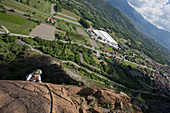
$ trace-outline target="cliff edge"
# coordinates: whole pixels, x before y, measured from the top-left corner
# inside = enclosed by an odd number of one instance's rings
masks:
[[[70,85],[56,85],[49,83],[41,83],[22,81],[21,81],[0,80],[0,112],[3,113],[106,113],[119,112],[117,113],[129,112],[142,113],[141,109],[137,106],[130,103],[130,99],[126,94],[117,92],[116,91],[104,88],[98,88],[82,87]]]

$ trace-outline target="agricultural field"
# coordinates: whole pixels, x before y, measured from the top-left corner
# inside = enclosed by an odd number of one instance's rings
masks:
[[[66,31],[75,32],[76,34],[77,31],[75,26],[67,22],[68,23],[61,21],[57,21],[57,28],[61,30]]]
[[[41,24],[37,26],[31,31],[30,36],[34,36],[32,37],[37,36],[38,36],[45,39],[50,40],[54,40],[55,38],[54,33],[55,29],[56,28],[45,24]]]
[[[78,19],[82,18],[81,17],[72,12],[68,11],[69,10],[62,9],[62,13],[76,18]]]
[[[0,23],[7,28],[10,32],[15,33],[28,35],[32,29],[36,26],[37,26],[37,23],[30,21],[25,18],[18,16],[7,13],[1,13],[0,11]]]
[[[91,45],[90,41],[88,40],[89,39],[79,34],[75,33],[71,33],[69,37],[72,39],[70,40],[72,40],[79,43],[84,44],[86,44]]]
[[[45,13],[50,14],[51,10],[51,6],[50,2],[42,0],[22,0],[22,3],[21,1],[19,2],[27,5],[36,9]]]
[[[44,21],[47,17],[47,16],[36,11],[30,8],[22,6],[23,5],[16,4],[20,2],[10,1],[6,0],[5,2],[1,2],[0,4],[10,7],[11,9],[18,10],[24,12],[25,12],[25,14],[31,15],[33,19],[34,18],[39,19],[39,20]]]

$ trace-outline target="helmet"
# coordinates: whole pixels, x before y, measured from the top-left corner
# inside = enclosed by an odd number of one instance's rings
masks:
[[[42,74],[42,71],[40,69],[36,69],[34,73],[37,72],[35,73]]]

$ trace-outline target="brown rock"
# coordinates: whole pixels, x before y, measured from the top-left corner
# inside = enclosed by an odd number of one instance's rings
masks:
[[[133,105],[134,110],[138,112],[138,113],[142,113],[142,112],[141,108],[136,105]]]
[[[67,113],[110,113],[115,110],[119,112],[124,112],[123,108],[129,107],[133,106],[129,103],[130,99],[126,94],[124,94],[116,93],[114,90],[98,88],[81,87],[75,86],[71,86],[56,85],[48,83],[27,82],[25,81],[6,81],[0,80],[0,113],[27,113],[25,112],[32,113],[51,113],[49,112],[58,113],[62,112]],[[134,107],[133,105],[134,111],[141,113],[142,111],[138,106],[134,105]]]
[[[81,95],[87,96],[88,95],[93,95],[96,91],[96,89],[87,87],[87,88],[80,89],[82,90],[78,93]]]
[[[79,108],[79,113],[87,113],[85,109],[81,108]]]
[[[93,113],[102,113],[102,111],[97,107],[93,108],[88,109],[88,112]]]

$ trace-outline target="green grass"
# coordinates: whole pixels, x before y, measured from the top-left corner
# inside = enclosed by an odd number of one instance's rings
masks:
[[[66,14],[70,16],[76,17],[76,18],[80,19],[81,17],[72,12],[68,11],[69,10],[62,9],[62,13]]]
[[[85,38],[81,36],[77,36],[73,35],[74,36],[71,36],[74,41],[79,41],[77,42],[81,41],[82,42],[83,41],[84,43],[85,39]]]
[[[69,23],[68,22],[66,23],[62,21],[57,21],[57,28],[63,30],[64,31],[68,31],[72,32],[77,33],[77,31],[78,30],[74,29],[74,26],[76,29],[76,27]]]
[[[0,20],[3,21],[9,22],[12,23],[19,25],[22,25],[26,23],[27,19],[19,17],[20,16],[13,15],[6,13],[1,13],[0,11]]]
[[[124,61],[122,61],[122,64],[128,66],[128,65],[132,66],[133,69],[138,70],[137,65]]]
[[[113,51],[112,47],[106,47],[107,50],[109,50]]]
[[[37,23],[30,21],[25,18],[10,14],[6,13],[1,13],[0,11],[0,23],[4,26],[11,32],[13,33],[24,34],[28,35],[29,34],[31,29],[35,27],[37,24]]]
[[[5,2],[1,2],[0,4],[7,6],[12,8],[26,13],[27,14],[32,15],[32,18],[35,18],[43,21],[48,17],[44,15],[29,8],[27,8],[15,3],[15,2],[10,1],[6,0]],[[35,14],[32,13],[35,12]]]
[[[85,44],[92,45],[88,38],[86,37],[85,36],[85,40],[87,40],[87,43]]]
[[[96,41],[97,45],[101,48],[105,48],[105,46],[103,45],[104,44],[98,41]]]
[[[58,21],[57,24],[58,26],[57,27],[62,30],[65,31],[70,31],[69,26],[65,23],[61,21]]]
[[[36,9],[45,13],[50,14],[51,10],[51,6],[50,2],[42,0],[30,0],[29,4],[28,7],[29,6]],[[22,0],[25,6],[26,4],[27,6],[26,2],[28,0]],[[19,3],[21,3],[20,1]],[[39,1],[39,2],[38,3],[38,1]]]

